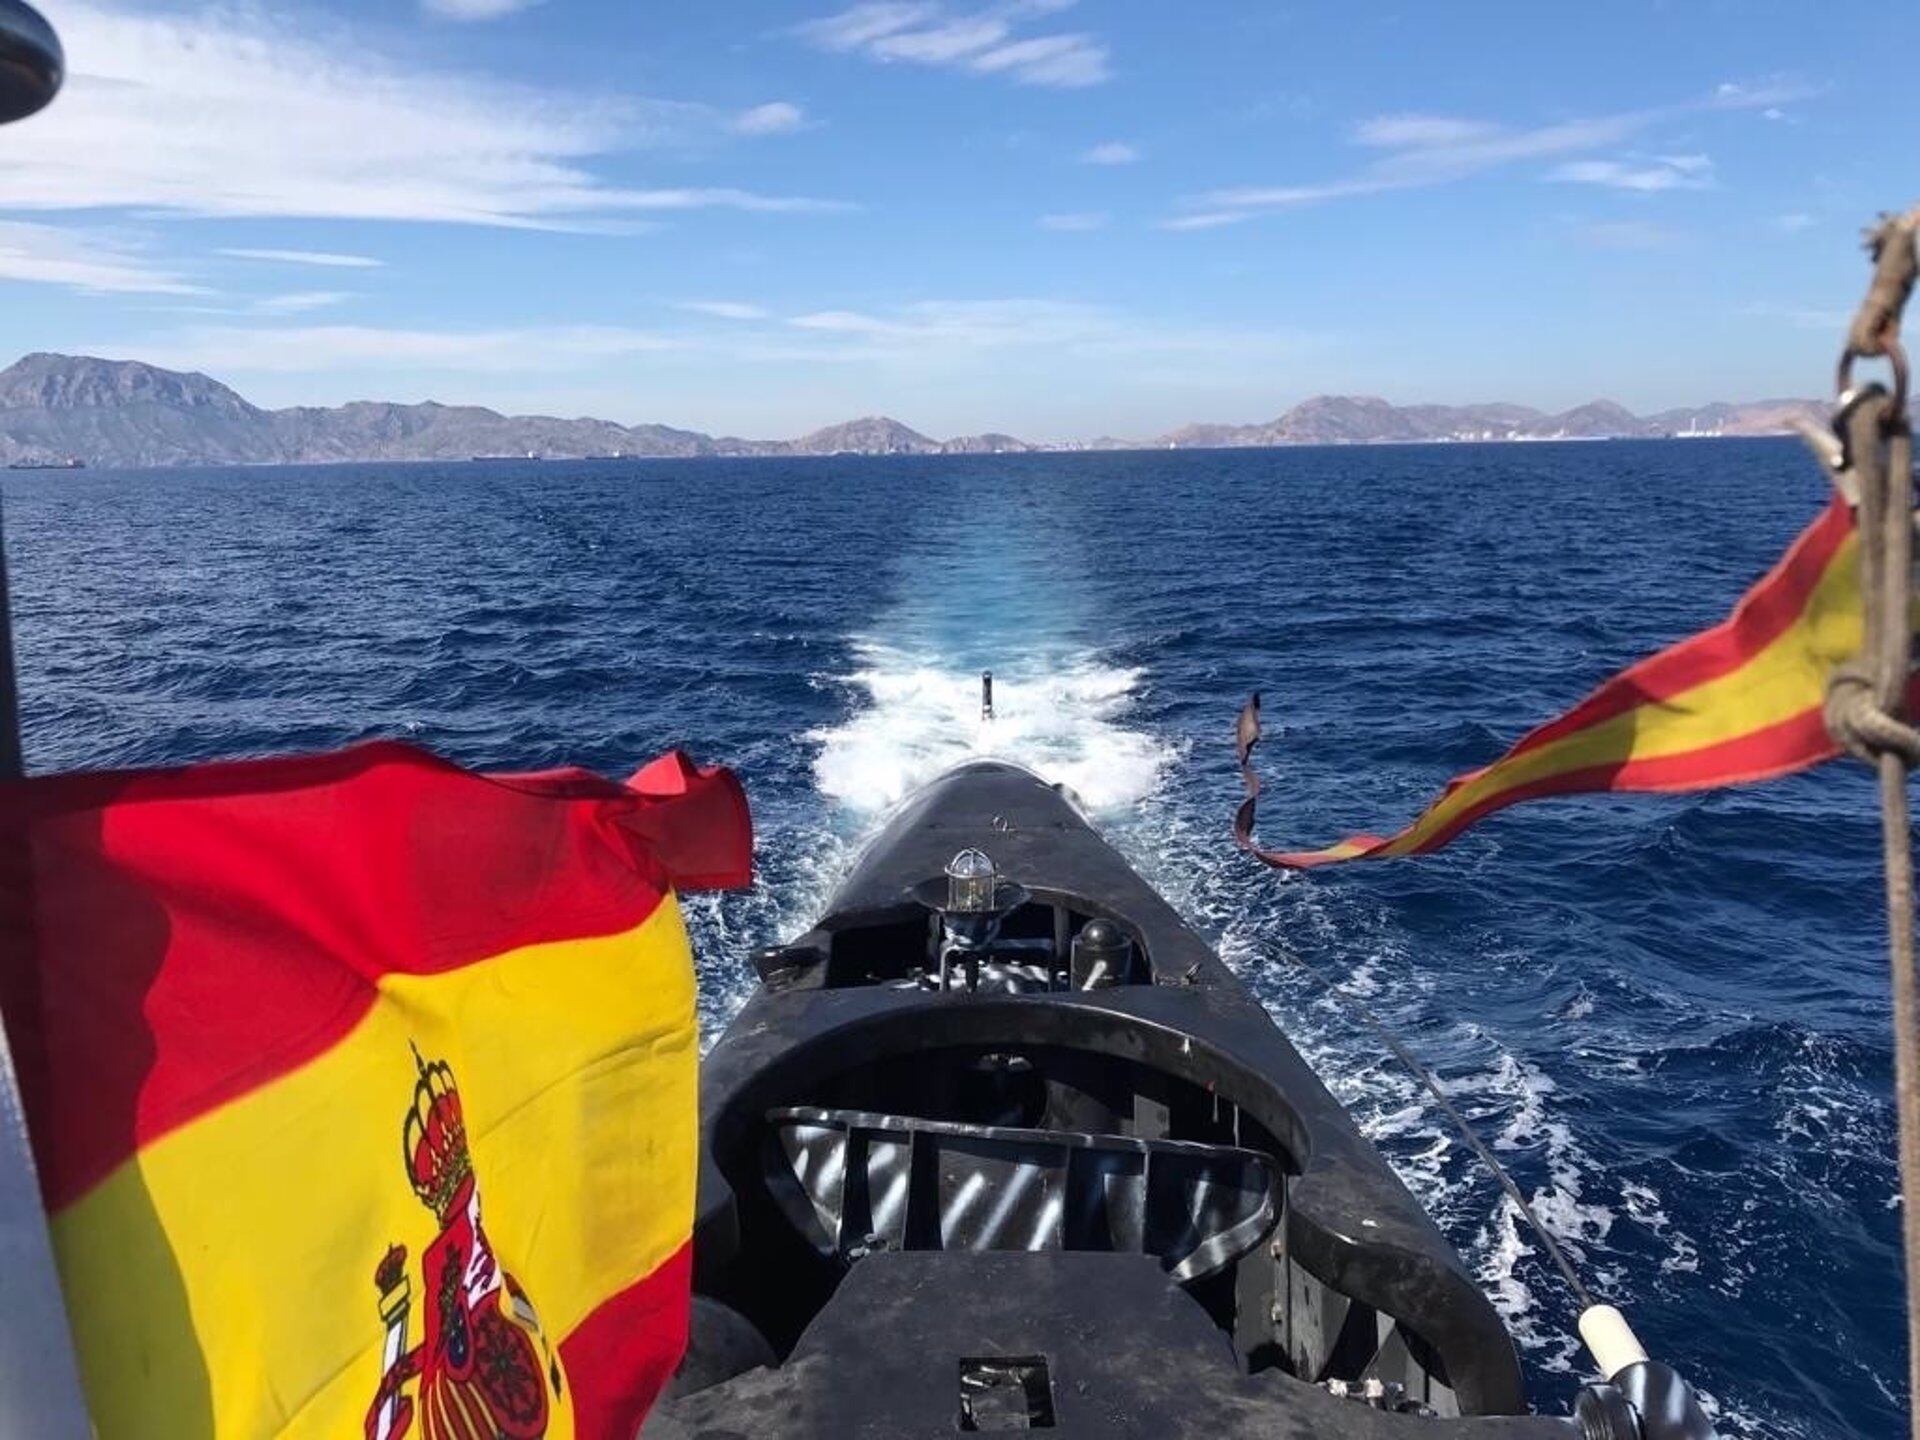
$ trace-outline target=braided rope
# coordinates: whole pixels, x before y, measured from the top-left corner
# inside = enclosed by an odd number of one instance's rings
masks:
[[[1920,733],[1905,722],[1904,707],[1912,670],[1912,562],[1914,541],[1912,443],[1907,407],[1908,365],[1898,329],[1920,265],[1915,243],[1920,207],[1900,216],[1885,216],[1867,237],[1875,273],[1852,325],[1839,367],[1839,463],[1831,471],[1850,478],[1849,499],[1857,486],[1865,634],[1860,660],[1840,668],[1830,680],[1823,714],[1830,734],[1842,748],[1876,766],[1880,791],[1887,904],[1908,1328],[1910,1434],[1920,1440],[1920,989],[1915,976],[1914,893],[1908,772],[1920,759]],[[1894,388],[1851,388],[1851,363],[1866,356],[1885,357],[1892,367]]]

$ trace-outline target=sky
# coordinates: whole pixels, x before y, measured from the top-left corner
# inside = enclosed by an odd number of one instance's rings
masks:
[[[872,0],[848,5],[726,0],[41,0],[68,48],[69,84],[51,110],[0,133],[0,290],[11,346],[131,358],[208,372],[263,406],[428,399],[772,438],[879,412],[938,436],[998,429],[1036,440],[1150,435],[1189,421],[1259,422],[1318,392],[1373,394],[1401,403],[1508,400],[1557,409],[1605,396],[1637,410],[1822,392],[1865,271],[1857,234],[1878,211],[1920,200],[1911,58],[1882,57],[1817,6],[1756,0],[1625,0],[1604,4],[1280,4],[1241,0]]]

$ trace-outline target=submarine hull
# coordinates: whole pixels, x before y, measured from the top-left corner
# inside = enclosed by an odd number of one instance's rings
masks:
[[[703,1062],[700,1179],[693,1244],[695,1301],[687,1359],[650,1418],[645,1436],[908,1436],[1037,1429],[1082,1436],[1567,1436],[1566,1422],[1528,1416],[1513,1342],[1462,1261],[1254,996],[1056,787],[1013,765],[977,761],[940,777],[893,816],[808,933],[754,958],[761,982]],[[949,866],[970,850],[990,859],[998,887],[973,910],[956,907]]]

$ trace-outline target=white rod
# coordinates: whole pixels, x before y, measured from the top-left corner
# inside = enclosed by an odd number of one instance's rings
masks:
[[[1589,1307],[1578,1316],[1578,1329],[1604,1377],[1611,1380],[1632,1365],[1646,1362],[1649,1357],[1621,1312],[1611,1305],[1600,1304]]]

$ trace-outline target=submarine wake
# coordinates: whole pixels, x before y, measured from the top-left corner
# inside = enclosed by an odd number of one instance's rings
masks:
[[[1092,653],[995,671],[994,716],[982,718],[980,674],[913,650],[866,639],[855,641],[858,667],[842,682],[862,700],[845,720],[808,736],[821,747],[813,769],[820,794],[871,821],[948,769],[971,759],[1009,760],[1074,791],[1093,814],[1106,816],[1125,810],[1152,793],[1178,754],[1177,748],[1125,722],[1143,680],[1143,671],[1104,664]]]

